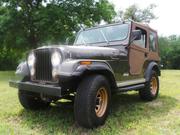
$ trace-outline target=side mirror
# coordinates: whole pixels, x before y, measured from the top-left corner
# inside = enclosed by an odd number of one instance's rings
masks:
[[[131,42],[133,42],[135,40],[141,40],[141,36],[142,34],[141,30],[133,30],[131,36]]]

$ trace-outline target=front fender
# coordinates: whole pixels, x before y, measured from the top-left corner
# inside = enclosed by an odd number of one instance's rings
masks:
[[[82,59],[80,60],[70,60],[64,61],[61,65],[59,69],[59,75],[70,76],[74,75],[78,76],[82,74],[84,73],[82,72],[88,71],[86,70],[91,71],[97,70],[95,71],[102,70],[106,70],[112,73],[113,74],[114,74],[112,69],[108,63],[102,60],[86,60],[88,59],[84,60]],[[89,65],[81,65],[80,62],[82,61],[89,61],[93,62]]]
[[[30,76],[30,74],[28,66],[26,61],[22,62],[18,65],[18,66],[16,70],[15,74],[21,76],[21,77]]]
[[[70,79],[74,78],[78,78],[83,79],[84,76],[88,74],[95,73],[104,75],[109,81],[112,87],[116,87],[116,83],[114,75],[114,73],[111,67],[106,61],[100,60],[89,60],[85,59],[87,60],[75,60],[63,62],[61,66],[59,74],[61,83],[62,82],[65,82],[69,80]],[[89,61],[93,62],[89,65],[81,65],[80,62],[82,61]]]

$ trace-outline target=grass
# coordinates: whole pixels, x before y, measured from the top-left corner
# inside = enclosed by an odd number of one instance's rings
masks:
[[[106,135],[111,134],[111,135],[122,134],[132,135],[136,134],[159,135],[159,134],[166,135],[171,135],[180,134],[180,71],[176,70],[164,70],[160,79],[160,95],[157,100],[150,102],[144,102],[140,100],[136,92],[131,92],[124,94],[120,94],[113,96],[112,107],[111,112],[104,126],[91,130],[84,129],[80,127],[75,123],[73,115],[73,105],[68,105],[54,106],[46,110],[36,111],[27,111],[19,104],[17,94],[17,90],[8,86],[8,80],[15,75],[13,72],[0,72],[0,134],[5,135],[10,135],[8,134],[17,135],[28,134],[45,135],[49,135],[54,134],[58,135],[73,134],[81,135],[98,134]]]

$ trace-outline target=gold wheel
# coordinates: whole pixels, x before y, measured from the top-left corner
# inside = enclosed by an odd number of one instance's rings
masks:
[[[151,82],[150,86],[151,84],[151,93],[154,95],[156,95],[158,87],[158,85],[156,77],[152,77]]]
[[[95,110],[96,114],[98,117],[102,117],[104,114],[107,108],[108,101],[108,97],[107,90],[103,87],[101,88],[97,91],[96,98],[96,103]]]

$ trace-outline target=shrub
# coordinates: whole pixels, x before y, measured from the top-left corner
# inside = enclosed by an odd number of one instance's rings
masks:
[[[11,48],[0,48],[0,70],[15,70],[19,62],[23,60],[24,58],[25,60],[25,54],[27,53],[23,53],[27,51],[23,50],[19,50]]]

